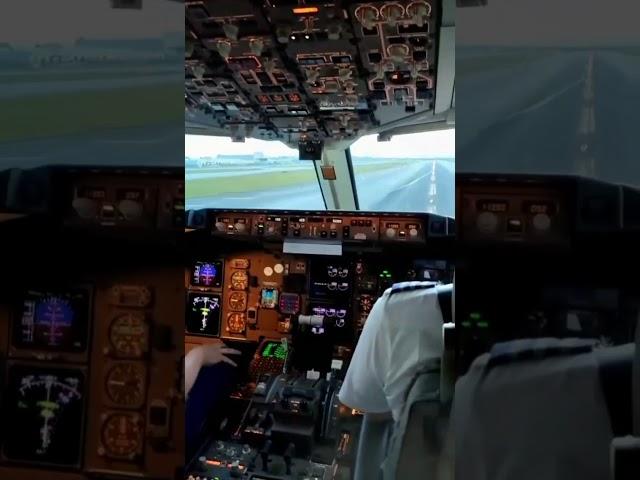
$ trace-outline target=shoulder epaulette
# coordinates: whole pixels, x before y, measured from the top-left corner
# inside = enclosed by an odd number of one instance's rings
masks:
[[[401,292],[405,292],[417,290],[422,290],[434,288],[437,284],[434,282],[427,282],[413,281],[411,282],[403,282],[394,284],[391,289],[390,296]]]

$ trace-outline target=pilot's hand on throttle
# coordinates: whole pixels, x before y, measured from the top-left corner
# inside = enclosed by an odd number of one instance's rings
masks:
[[[223,343],[217,343],[213,344],[209,344],[200,346],[202,359],[202,366],[214,365],[222,362],[227,363],[237,368],[237,365],[234,361],[227,357],[227,355],[241,355],[240,351],[228,347]]]

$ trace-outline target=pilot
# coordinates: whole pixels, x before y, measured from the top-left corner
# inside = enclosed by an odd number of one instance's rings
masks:
[[[414,377],[427,360],[441,357],[444,349],[443,330],[444,317],[440,307],[438,292],[439,286],[433,282],[405,282],[396,285],[384,292],[372,308],[357,345],[339,395],[340,402],[348,407],[369,414],[369,419],[398,421],[403,408],[406,394]]]
[[[215,343],[198,346],[189,351],[185,358],[185,394],[188,396],[199,375],[200,371],[203,367],[210,366],[222,363],[226,363],[235,367],[238,365],[235,362],[226,356],[229,355],[237,355],[242,352],[228,347],[222,342]]]

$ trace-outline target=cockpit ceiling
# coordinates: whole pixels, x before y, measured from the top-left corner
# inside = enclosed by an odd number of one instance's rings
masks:
[[[309,0],[302,6],[295,0],[253,2],[249,0],[187,0],[186,5],[185,99],[185,120],[188,133],[214,133],[238,139],[249,137],[283,141],[293,146],[300,140],[352,140],[379,126],[418,114],[433,115],[437,91],[438,46],[441,14],[438,0],[405,0],[390,2],[319,1]]]

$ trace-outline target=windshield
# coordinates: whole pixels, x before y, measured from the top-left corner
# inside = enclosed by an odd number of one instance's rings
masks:
[[[635,119],[640,106],[640,33],[634,15],[620,15],[629,4],[618,0],[604,3],[596,0],[571,0],[560,2],[553,0],[491,0],[487,7],[457,9],[456,70],[457,117],[461,119],[457,134],[457,171],[582,175],[606,181],[640,185],[640,169]]]
[[[374,211],[419,212],[427,212],[450,217],[455,216],[455,129],[399,135],[394,136],[388,142],[377,142],[377,135],[363,136],[350,147],[360,209]]]
[[[242,143],[234,142],[228,137],[185,135],[185,163],[186,209],[217,208],[313,209],[325,209],[325,203],[320,189],[313,161],[300,161],[298,151],[290,148],[281,142],[248,138]]]
[[[0,169],[18,167],[29,168],[52,164],[127,165],[181,165],[183,125],[184,37],[182,18],[183,4],[166,0],[144,2],[141,10],[112,8],[112,2],[77,0],[35,0],[28,2],[0,2]],[[24,28],[24,19],[29,19],[30,28]]]

